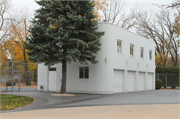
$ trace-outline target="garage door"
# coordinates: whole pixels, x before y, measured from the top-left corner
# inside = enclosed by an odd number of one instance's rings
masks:
[[[152,90],[152,85],[153,77],[153,73],[148,73],[147,86],[147,90]]]
[[[134,80],[135,76],[135,72],[129,71],[128,71],[127,75],[127,79],[126,84],[127,92],[131,92],[134,91],[134,82],[135,84]]]
[[[121,92],[122,92],[122,81],[123,71],[118,70],[114,70],[114,74],[113,87],[113,91],[114,93]]]
[[[144,83],[145,77],[145,73],[141,72],[139,72],[138,79],[138,91],[140,91],[144,90]]]
[[[56,70],[52,71],[49,71],[49,91],[56,91]]]

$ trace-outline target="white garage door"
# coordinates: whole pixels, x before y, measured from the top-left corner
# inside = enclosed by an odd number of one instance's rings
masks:
[[[138,79],[138,91],[140,91],[144,90],[144,85],[145,81],[144,83],[145,79],[145,73],[141,72],[139,72]]]
[[[114,86],[113,87],[113,91],[114,93],[121,92],[122,92],[122,81],[123,71],[118,70],[114,70],[114,78],[113,82]]]
[[[147,90],[152,90],[152,85],[153,77],[153,73],[148,73],[147,86]]]
[[[56,91],[56,71],[49,71],[49,91]]]
[[[127,79],[126,84],[127,92],[131,92],[134,91],[134,82],[135,84],[134,80],[135,76],[135,72],[129,71],[128,71],[127,75]]]

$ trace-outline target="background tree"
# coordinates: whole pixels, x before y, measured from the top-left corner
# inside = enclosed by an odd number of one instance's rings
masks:
[[[179,8],[180,6],[180,0],[176,0],[169,5],[164,5],[158,7],[160,7],[173,8]]]
[[[26,53],[26,49],[24,47],[23,41],[26,42],[26,41],[25,37],[26,38],[28,34],[27,27],[26,17],[22,18],[21,22],[22,23],[17,26],[14,25],[14,22],[11,21],[11,25],[10,23],[12,33],[11,38],[14,42],[15,46],[15,48],[14,52],[16,53],[14,57],[14,60],[20,62],[24,62],[25,76],[26,77],[28,77],[28,72],[27,57],[28,57]]]
[[[146,12],[142,15],[140,19],[136,28],[138,34],[154,41],[156,45],[156,56],[157,54],[156,61],[158,57],[159,59],[159,61],[162,66],[165,66],[169,55],[171,57],[174,66],[177,65],[177,57],[178,59],[177,51],[177,47],[178,49],[176,42],[177,38],[175,33],[174,30],[174,26],[175,26],[174,22],[172,18],[172,14],[170,14],[170,11],[162,9],[160,12],[153,15],[150,15]]]
[[[130,13],[127,13],[128,9],[126,7],[125,1],[121,0],[110,0],[108,3],[109,5],[105,7],[103,8],[105,9],[101,9],[101,11],[103,14],[102,19],[106,21],[107,22],[112,23],[128,30],[137,24],[140,16],[142,12],[138,11],[138,6],[134,6],[136,7],[130,9],[129,12]]]
[[[6,26],[7,25],[9,20],[10,20],[12,19],[6,16],[10,16],[8,15],[8,11],[10,7],[11,1],[9,0],[0,0],[0,42],[2,42],[2,40],[3,40],[10,34],[7,29]]]
[[[27,38],[28,43],[24,42],[25,47],[28,51],[28,55],[30,60],[34,62],[41,63],[45,63],[45,65],[49,66],[62,62],[62,84],[60,93],[66,93],[66,67],[68,61],[74,61],[78,60],[83,63],[90,62],[94,64],[98,62],[95,56],[100,49],[100,38],[103,34],[103,32],[96,32],[98,20],[93,20],[97,17],[94,14],[94,1],[56,1],[52,0],[48,1],[41,0],[36,2],[40,7],[40,9],[36,10],[35,16],[32,21],[32,26],[29,30],[30,34]]]
[[[24,47],[23,41],[26,41],[26,39],[25,39],[28,34],[28,33],[27,29],[30,25],[28,21],[28,20],[30,16],[28,13],[28,10],[23,9],[23,10],[17,12],[18,15],[16,16],[19,18],[15,18],[14,16],[13,20],[9,20],[7,25],[6,23],[6,26],[8,31],[12,33],[5,38],[4,36],[5,39],[1,41],[1,61],[10,61],[10,58],[13,62],[20,62],[22,63],[21,66],[22,75],[27,79],[26,77],[30,76],[29,75],[28,70],[34,71],[34,69],[37,69],[37,65],[34,63],[28,60],[28,55],[27,57],[26,51]],[[8,69],[8,63],[6,62],[1,62],[1,65],[2,75],[6,74],[3,71]],[[17,64],[18,63],[15,63],[14,66],[15,69],[13,70],[19,70],[19,63],[15,68],[15,64]],[[32,63],[28,65],[27,63]],[[18,14],[19,12],[20,14],[20,15]]]
[[[100,12],[105,10],[106,8],[107,6],[108,8],[109,3],[108,5],[108,0],[95,0],[94,2],[95,6],[94,15],[96,15],[96,19],[95,17],[96,20],[101,21],[102,19],[102,15],[101,17]]]

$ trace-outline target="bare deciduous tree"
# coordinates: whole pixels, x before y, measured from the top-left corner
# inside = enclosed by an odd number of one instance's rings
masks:
[[[8,9],[9,11],[11,1],[9,0],[0,0],[0,42],[2,42],[4,38],[5,39],[10,33],[9,34],[8,29],[6,25],[9,24],[7,22],[12,19],[8,18],[10,17],[6,17],[8,16]]]
[[[162,54],[168,59],[167,57],[170,55],[172,59],[173,63],[173,65],[177,65],[177,57],[178,59],[177,50],[177,46],[176,42],[177,38],[175,32],[174,33],[174,28],[175,22],[174,24],[174,19],[172,19],[172,17],[170,13],[170,11],[166,10],[161,10],[160,12],[155,14],[154,16],[150,15],[146,12],[142,15],[136,28],[138,34],[145,37],[149,39],[149,38],[153,40],[155,42],[156,46],[156,50],[157,54]],[[163,65],[165,66],[165,65],[167,61],[166,59]]]
[[[112,23],[116,25],[120,26],[128,30],[129,29],[131,28],[138,23],[138,19],[139,19],[140,12],[138,12],[138,6],[137,6],[129,11],[128,13],[126,8],[125,10],[125,2],[121,0],[110,0],[109,2],[109,6],[102,10],[103,15],[103,19],[107,22]]]

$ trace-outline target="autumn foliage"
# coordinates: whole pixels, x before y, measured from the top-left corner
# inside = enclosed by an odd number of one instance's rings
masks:
[[[105,10],[105,9],[109,4],[108,5],[108,0],[95,0],[95,7],[94,14],[97,15],[96,20],[101,21],[101,17],[99,11],[100,10]]]

